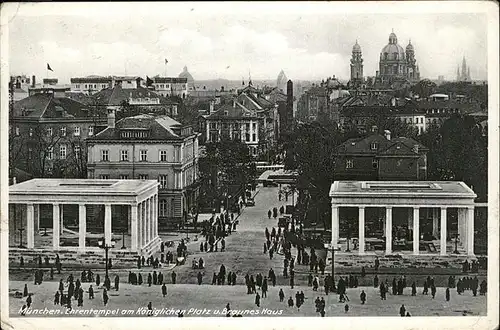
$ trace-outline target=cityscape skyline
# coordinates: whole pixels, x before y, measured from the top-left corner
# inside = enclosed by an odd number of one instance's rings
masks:
[[[389,35],[393,29],[403,49],[410,40],[415,49],[416,58],[423,78],[436,79],[442,75],[448,80],[456,79],[456,68],[464,56],[470,64],[472,80],[487,80],[487,61],[486,22],[482,14],[375,14],[369,15],[308,12],[276,16],[276,7],[272,7],[264,13],[250,14],[242,21],[229,14],[218,14],[214,21],[210,12],[202,12],[196,4],[189,13],[177,6],[163,18],[139,13],[133,18],[124,14],[103,17],[47,16],[35,17],[23,15],[23,6],[10,25],[10,74],[33,74],[41,78],[47,76],[46,63],[50,63],[54,71],[49,73],[49,77],[58,77],[60,82],[67,83],[70,77],[93,75],[104,75],[177,76],[186,65],[195,80],[218,79],[239,80],[251,76],[254,80],[274,79],[282,69],[290,79],[317,80],[334,75],[342,79],[349,79],[349,63],[353,46],[357,40],[362,50],[365,76],[375,76],[382,48],[388,43]]]

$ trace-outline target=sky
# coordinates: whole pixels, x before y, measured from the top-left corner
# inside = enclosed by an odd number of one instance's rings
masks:
[[[286,6],[279,4],[239,5],[167,4],[137,3],[128,7],[121,4],[102,6],[96,3],[59,12],[41,4],[20,5],[9,22],[9,62],[11,74],[25,74],[45,78],[47,62],[55,72],[49,72],[49,77],[57,77],[61,83],[69,83],[69,78],[91,75],[160,75],[177,76],[186,65],[195,80],[224,78],[238,80],[243,79],[275,79],[282,69],[289,79],[314,80],[335,76],[345,79],[349,78],[352,47],[357,39],[362,49],[365,76],[375,76],[381,50],[388,42],[389,35],[393,29],[398,38],[398,42],[404,49],[411,38],[422,77],[436,79],[440,74],[451,80],[456,78],[457,67],[465,55],[473,79],[487,79],[487,19],[483,13],[416,13],[411,8],[398,13],[378,13],[356,10],[340,11],[333,3],[313,3],[302,8],[292,5]],[[61,2],[58,7],[69,5]]]

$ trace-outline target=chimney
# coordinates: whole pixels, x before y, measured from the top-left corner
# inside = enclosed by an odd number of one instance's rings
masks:
[[[36,80],[36,78],[34,74],[32,77],[32,87],[35,88]]]
[[[236,106],[236,102],[234,98],[232,101],[233,108],[237,107]]]
[[[384,130],[384,134],[387,140],[391,140],[391,132],[388,130]]]
[[[113,108],[109,108],[107,109],[108,113],[107,115],[108,123],[108,128],[115,128],[115,110]]]
[[[216,101],[212,100],[211,99],[209,106],[209,114],[213,113],[214,111],[214,102]]]

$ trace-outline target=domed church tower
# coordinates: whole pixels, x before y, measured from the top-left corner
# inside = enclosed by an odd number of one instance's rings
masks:
[[[397,79],[406,79],[413,80],[419,78],[418,67],[416,63],[413,45],[409,44],[405,52],[402,46],[399,45],[396,34],[392,32],[389,37],[389,42],[382,50],[380,56],[378,80],[383,83],[390,83]],[[410,68],[411,74],[410,76],[408,68]],[[411,76],[415,78],[410,78]]]
[[[415,54],[413,45],[411,43],[411,39],[406,47],[406,55],[407,65],[406,76],[408,80],[413,81],[418,81],[420,78],[418,67],[416,64]]]
[[[359,86],[363,81],[363,62],[361,48],[356,39],[356,42],[352,49],[352,57],[350,61],[351,62],[350,66],[351,70],[350,78],[350,82],[352,85]]]

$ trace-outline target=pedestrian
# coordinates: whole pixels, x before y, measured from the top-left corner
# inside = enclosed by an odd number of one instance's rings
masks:
[[[414,296],[416,296],[416,284],[414,281],[412,284],[412,291],[411,295]]]
[[[366,301],[366,294],[363,289],[360,295],[361,304],[363,304],[364,305]]]
[[[404,317],[406,313],[406,310],[403,303],[400,308],[400,311],[399,312],[401,317]]]
[[[107,291],[104,287],[103,292],[103,300],[104,306],[106,306],[108,302],[109,298],[107,292]]]
[[[171,274],[172,284],[176,284],[176,274],[174,270]]]
[[[165,283],[163,283],[162,288],[162,294],[164,298],[167,294],[167,289]]]
[[[255,298],[255,303],[257,307],[260,307],[260,296],[258,292],[257,291]]]
[[[54,305],[58,305],[59,303],[60,295],[59,291],[56,291],[55,295],[54,296]]]
[[[88,293],[89,291],[89,300],[94,299],[94,291],[92,285],[90,285],[89,289]]]
[[[23,297],[29,296],[27,295],[29,294],[27,284],[25,284],[23,293]]]
[[[288,300],[288,305],[289,307],[293,307],[294,306],[294,302],[291,296]]]
[[[379,285],[379,280],[377,275],[375,275],[373,283],[374,288],[377,288]]]
[[[96,276],[96,286],[99,287],[100,283],[100,277],[98,273]]]
[[[268,212],[268,218],[271,219],[272,213],[270,209]]]
[[[346,314],[349,310],[349,305],[347,304],[345,304],[344,308]]]
[[[285,296],[283,291],[280,287],[279,296],[280,303],[281,302],[285,301],[284,300],[284,296]]]
[[[138,284],[141,285],[142,285],[143,281],[142,275],[140,272],[138,275]]]
[[[32,297],[31,299],[32,294],[30,293],[27,298],[26,301],[27,308],[31,308],[30,307],[32,303]]]
[[[202,273],[200,272],[199,271],[197,275],[198,285],[201,285],[202,283]]]
[[[152,277],[151,273],[148,273],[148,278],[147,283],[148,281],[148,286],[151,287],[152,281]]]
[[[114,283],[115,281],[115,290],[118,291],[119,289],[119,277],[117,274],[115,277]]]
[[[225,240],[226,239],[222,238],[221,243],[221,252],[224,252],[225,250]]]
[[[375,262],[375,271],[378,271],[380,265],[380,261],[379,261],[378,257],[376,257]]]
[[[152,302],[150,301],[147,306],[148,310],[148,314],[146,315],[151,316],[153,315],[153,313]]]
[[[361,271],[361,277],[365,277],[366,273],[365,268],[366,267],[362,266]]]
[[[406,317],[411,317],[410,313],[408,312],[406,312]]]
[[[436,292],[436,288],[434,284],[431,286],[431,289],[432,299],[436,298],[435,297]]]
[[[445,298],[447,302],[450,300],[450,292],[449,288],[446,288],[445,294]]]
[[[53,280],[54,278],[54,270],[52,266],[50,268],[50,279]]]
[[[423,290],[422,294],[424,295],[428,295],[428,283],[429,282],[425,281],[423,286]]]

